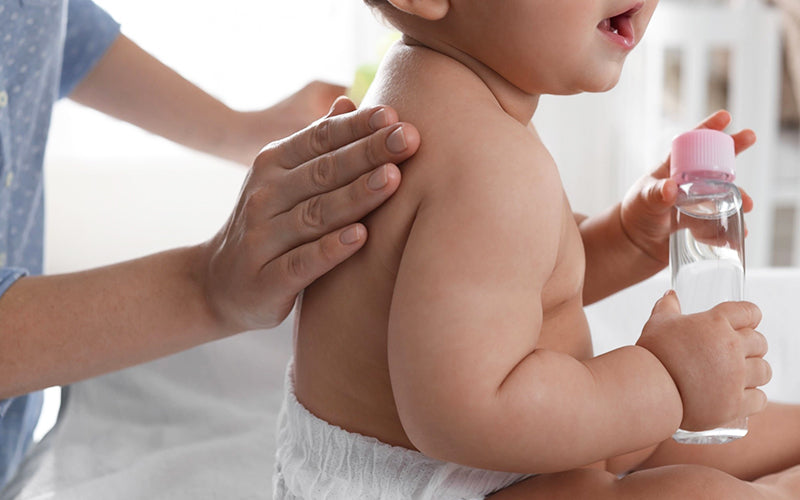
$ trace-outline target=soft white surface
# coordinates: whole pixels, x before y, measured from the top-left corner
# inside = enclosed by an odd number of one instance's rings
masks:
[[[28,499],[90,500],[95,499],[224,499],[270,498],[276,416],[281,400],[283,375],[290,348],[291,331],[289,322],[274,331],[248,333],[145,365],[72,386],[67,415],[56,438],[53,450],[46,457],[41,468],[20,498]]]

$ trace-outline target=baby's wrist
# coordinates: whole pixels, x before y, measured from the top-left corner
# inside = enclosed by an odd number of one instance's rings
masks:
[[[634,347],[638,349],[643,356],[650,358],[655,369],[656,377],[659,378],[659,382],[653,385],[654,389],[657,387],[661,387],[666,399],[673,404],[669,406],[665,405],[660,405],[660,412],[662,409],[665,413],[668,413],[667,409],[674,406],[676,413],[674,420],[673,431],[677,431],[684,417],[684,408],[682,395],[677,382],[668,368],[654,352],[644,345],[643,346],[641,336]]]
[[[639,239],[634,237],[635,231],[627,227],[623,213],[623,203],[618,203],[616,207],[617,216],[616,219],[621,237],[633,251],[652,263],[657,265],[660,270],[668,264],[654,252],[651,248],[639,242]]]

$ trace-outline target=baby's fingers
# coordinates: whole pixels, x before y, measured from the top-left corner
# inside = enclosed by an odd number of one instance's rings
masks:
[[[745,189],[740,186],[739,185],[739,189],[742,196],[742,209],[745,213],[749,212],[753,209],[754,203],[752,197],[747,193]]]
[[[699,129],[710,129],[722,131],[730,124],[732,119],[730,113],[725,110],[719,110],[714,113],[702,121],[696,128]],[[755,132],[749,129],[746,129],[731,135],[734,141],[735,153],[738,154],[752,146],[756,141],[756,136]]]
[[[756,135],[754,131],[750,129],[745,129],[741,131],[731,135],[734,141],[734,146],[736,155],[737,155],[754,145],[757,139]]]
[[[749,416],[760,412],[766,408],[767,404],[767,398],[764,392],[759,389],[751,388],[753,389],[746,389],[743,394],[742,403],[742,416]]]
[[[729,125],[732,119],[730,113],[726,110],[718,110],[703,120],[695,129],[710,129],[722,131]]]
[[[746,328],[739,331],[739,333],[742,337],[742,341],[746,358],[747,357],[763,357],[768,352],[768,343],[766,337],[756,330]]]
[[[746,358],[746,365],[745,388],[748,389],[756,388],[767,384],[771,380],[772,374],[772,370],[770,364],[762,358],[758,357]]]
[[[737,302],[724,302],[714,307],[712,311],[723,315],[735,330],[741,330],[747,328],[755,329],[762,319],[762,314],[758,306],[750,302],[742,301]]]

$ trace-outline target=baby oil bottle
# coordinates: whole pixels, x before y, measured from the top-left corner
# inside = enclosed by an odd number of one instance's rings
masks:
[[[743,300],[745,270],[744,247],[744,230],[741,193],[733,183],[735,176],[735,153],[733,139],[727,134],[716,130],[698,129],[678,136],[672,143],[670,174],[679,186],[670,241],[670,261],[671,285],[678,297],[683,315],[705,311],[722,302]],[[672,436],[675,441],[688,444],[722,444],[747,435],[747,419],[743,418],[715,429],[695,432],[680,429]]]

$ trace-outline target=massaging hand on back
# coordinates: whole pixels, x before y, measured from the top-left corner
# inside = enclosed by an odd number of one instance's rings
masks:
[[[0,299],[0,400],[54,385],[62,385],[145,362],[246,330],[276,326],[287,316],[298,293],[308,284],[357,251],[366,242],[366,228],[356,222],[391,196],[400,183],[400,173],[395,165],[412,155],[419,145],[419,136],[413,125],[397,123],[397,114],[386,106],[357,111],[347,98],[335,102],[329,116],[287,139],[268,145],[255,161],[231,217],[220,232],[204,244],[165,251],[109,266],[75,273],[20,278]]]
[[[412,155],[419,145],[419,133],[410,124],[398,124],[395,111],[384,106],[354,111],[355,105],[342,97],[334,105],[329,116],[287,139],[270,144],[258,155],[242,189],[236,208],[225,226],[206,246],[206,296],[224,328],[236,331],[276,326],[288,315],[299,292],[314,280],[356,252],[366,242],[366,228],[360,223],[352,224],[382,203],[398,188],[401,174],[395,165]]]

